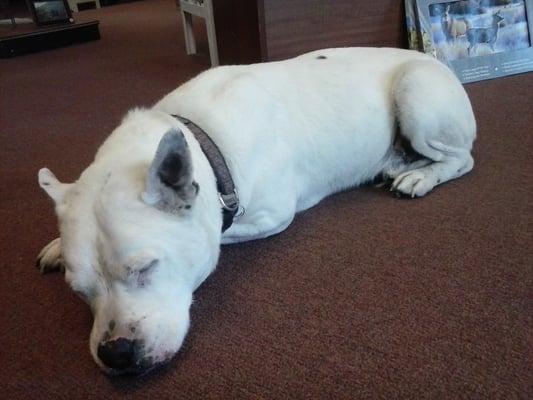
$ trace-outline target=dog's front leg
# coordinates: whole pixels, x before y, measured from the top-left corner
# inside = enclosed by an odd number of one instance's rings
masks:
[[[64,273],[64,265],[63,260],[61,254],[61,238],[56,238],[44,247],[38,255],[36,264],[39,269],[41,273],[45,273],[54,271],[58,270]]]

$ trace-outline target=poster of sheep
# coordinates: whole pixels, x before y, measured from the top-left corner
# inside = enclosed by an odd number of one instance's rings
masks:
[[[450,66],[464,83],[524,72],[533,71],[533,0],[406,0],[406,16],[409,41],[420,50],[432,55]],[[413,27],[416,31],[416,40],[411,39]]]

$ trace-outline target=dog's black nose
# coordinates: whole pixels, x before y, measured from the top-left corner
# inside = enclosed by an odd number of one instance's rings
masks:
[[[125,338],[118,338],[118,339],[102,343],[98,347],[97,355],[106,366],[116,370],[123,370],[135,366],[136,359],[135,342]]]

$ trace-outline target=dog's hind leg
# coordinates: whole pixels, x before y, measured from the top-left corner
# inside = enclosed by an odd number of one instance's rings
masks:
[[[394,180],[390,189],[412,197],[418,197],[423,196],[435,187],[440,184],[459,177],[470,171],[473,167],[474,162],[469,153],[461,157],[459,153],[454,153],[451,157],[443,158],[441,161],[429,163],[426,167],[411,169],[398,175]]]
[[[64,267],[63,260],[61,254],[61,238],[56,238],[43,248],[39,254],[37,260],[36,264],[39,269],[41,273],[45,273],[57,270],[64,272]]]
[[[474,163],[470,153],[476,130],[475,120],[469,100],[462,86],[455,76],[444,66],[428,60],[411,62],[404,66],[398,75],[393,88],[393,95],[396,108],[396,113],[402,136],[409,141],[410,145],[422,158],[412,163],[402,166],[403,170],[395,175],[392,185],[392,189],[412,197],[423,196],[437,185],[458,177],[470,171]]]
[[[398,176],[403,173],[411,170],[423,167],[431,163],[432,161],[422,156],[414,151],[407,140],[406,140],[400,135],[398,135],[393,147],[387,156],[384,168],[382,171],[381,176],[384,181],[394,180]]]

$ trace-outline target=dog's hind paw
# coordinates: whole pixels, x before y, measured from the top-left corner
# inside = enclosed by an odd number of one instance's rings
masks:
[[[60,270],[58,271],[64,272],[64,265],[63,260],[61,254],[61,238],[56,238],[44,247],[38,255],[36,265],[39,269],[41,273],[45,273]]]
[[[403,173],[396,177],[391,186],[391,191],[395,191],[407,196],[414,198],[423,196],[433,189],[435,183],[432,178],[422,171],[420,170],[411,170]]]

